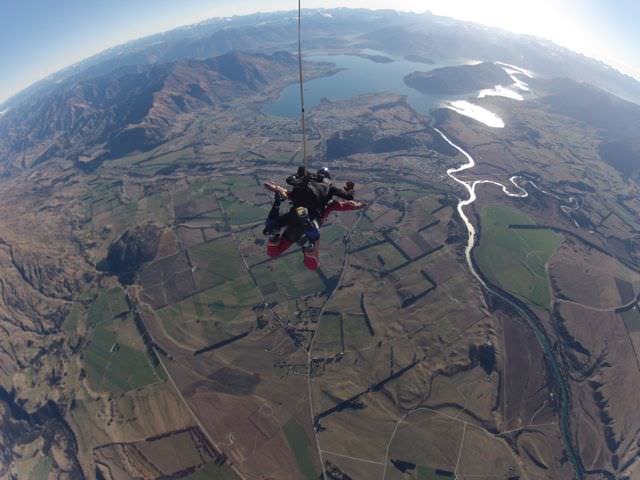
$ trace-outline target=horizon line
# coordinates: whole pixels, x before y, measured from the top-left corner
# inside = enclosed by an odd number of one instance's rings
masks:
[[[257,10],[253,12],[221,16],[208,17],[193,23],[181,24],[170,28],[134,38],[106,47],[57,69],[38,79],[33,81],[6,97],[0,100],[0,115],[6,113],[5,105],[26,90],[40,83],[48,80],[55,75],[78,66],[85,62],[105,54],[112,50],[158,35],[164,35],[178,30],[205,24],[212,21],[247,17],[263,14],[283,14],[298,11],[294,9],[278,10]],[[414,10],[400,10],[392,8],[370,8],[341,6],[328,8],[324,7],[312,8],[303,8],[302,11],[324,11],[347,10],[378,11],[376,12],[386,11],[419,15],[431,15],[435,17],[452,19],[459,22],[472,24],[508,33],[516,36],[533,38],[539,41],[548,42],[555,46],[600,63],[609,68],[640,83],[640,71],[637,75],[615,65],[604,59],[589,55],[559,44],[548,38],[528,33],[519,33],[505,28],[488,25],[477,21],[465,20],[451,16],[434,14],[429,10],[420,11]]]

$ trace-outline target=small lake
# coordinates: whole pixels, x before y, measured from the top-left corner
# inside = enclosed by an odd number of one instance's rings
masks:
[[[379,92],[390,92],[407,96],[409,104],[418,112],[428,116],[430,109],[442,106],[443,102],[458,99],[448,96],[423,94],[407,86],[404,82],[404,76],[416,71],[426,71],[442,67],[470,63],[464,60],[453,60],[431,64],[412,62],[402,58],[393,57],[385,53],[370,51],[362,51],[366,54],[381,55],[394,59],[392,63],[378,63],[368,59],[353,55],[314,55],[305,57],[305,61],[326,62],[333,63],[338,68],[343,70],[334,75],[305,81],[305,106],[308,111],[320,103],[321,99],[338,100],[348,99],[357,95]],[[300,113],[299,84],[292,84],[285,88],[277,101],[265,107],[264,111],[268,114],[289,117],[297,117]],[[461,95],[459,99],[469,96]]]

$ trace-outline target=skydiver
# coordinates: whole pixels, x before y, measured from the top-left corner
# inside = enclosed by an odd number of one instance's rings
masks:
[[[330,172],[327,167],[320,168],[315,175],[307,173],[304,167],[299,167],[297,174],[287,178],[286,182],[294,188],[289,192],[289,196],[294,206],[302,206],[308,209],[311,218],[317,220],[322,218],[323,212],[329,202],[336,196],[346,200],[352,201],[354,197],[354,186],[353,182],[347,182],[345,188],[336,187],[332,182]]]
[[[265,184],[269,189],[274,191],[274,203],[265,223],[264,235],[271,235],[267,247],[267,254],[271,257],[275,257],[281,254],[297,241],[302,246],[305,257],[305,265],[314,271],[318,266],[318,241],[320,237],[319,227],[332,211],[349,211],[364,207],[364,203],[353,201],[354,189],[354,183],[348,181],[344,189],[336,187],[332,184],[329,169],[325,167],[318,170],[315,175],[308,173],[304,167],[299,167],[297,173],[287,178],[286,182],[294,188],[290,191],[276,185]],[[293,205],[288,213],[280,216],[280,203],[285,198],[290,200]],[[343,200],[334,200],[333,195],[345,199]],[[283,227],[287,227],[282,235],[278,234]]]
[[[356,209],[362,206],[359,202],[349,203],[354,201],[354,183],[350,181],[346,183],[345,188],[336,187],[331,181],[331,176],[328,167],[320,168],[315,175],[309,174],[302,165],[294,176],[287,177],[286,182],[294,188],[290,192],[279,186],[271,184],[264,184],[271,190],[275,191],[275,196],[272,208],[267,218],[263,234],[268,235],[279,232],[279,230],[295,219],[293,215],[293,210],[298,207],[306,207],[310,221],[309,227],[312,228],[314,223],[322,222],[332,211],[344,211]],[[281,216],[279,212],[281,202],[284,197],[293,204],[289,213]],[[342,202],[333,200],[334,195],[348,201]]]

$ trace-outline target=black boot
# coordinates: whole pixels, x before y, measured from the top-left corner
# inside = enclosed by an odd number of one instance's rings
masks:
[[[279,192],[275,191],[277,192],[274,192],[274,196],[273,207],[279,208],[282,200],[282,198]]]
[[[282,199],[281,195],[277,192],[274,192],[274,199],[272,207],[267,219],[265,227],[262,232],[266,236],[278,233],[279,228],[274,228],[269,224],[273,224],[279,217],[279,210]]]

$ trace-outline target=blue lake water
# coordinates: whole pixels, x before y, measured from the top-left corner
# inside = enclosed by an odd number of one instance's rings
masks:
[[[402,58],[396,58],[390,63],[377,63],[368,59],[352,55],[315,55],[304,58],[308,61],[328,62],[343,70],[334,75],[315,79],[305,82],[305,106],[307,111],[319,104],[322,98],[333,100],[348,99],[356,95],[380,92],[390,92],[407,96],[409,104],[417,111],[426,115],[433,108],[440,106],[444,100],[452,100],[452,96],[440,96],[423,94],[407,86],[403,80],[405,76],[415,71],[428,71],[435,68],[466,63],[464,60],[453,60],[430,65],[408,61]],[[280,116],[295,117],[300,114],[299,84],[292,84],[285,88],[277,101],[265,107],[264,111],[269,114]],[[365,52],[379,54],[380,52]]]

